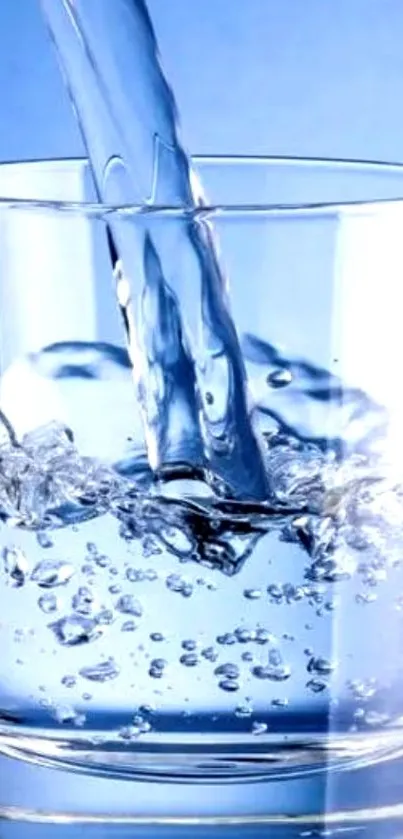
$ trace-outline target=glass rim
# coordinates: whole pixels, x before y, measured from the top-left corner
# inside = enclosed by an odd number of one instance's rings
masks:
[[[402,193],[392,197],[365,198],[340,201],[325,200],[309,202],[252,202],[242,203],[232,202],[206,203],[196,206],[189,206],[181,204],[158,204],[147,201],[141,203],[113,204],[90,201],[24,198],[0,195],[0,211],[9,209],[44,210],[66,214],[79,214],[91,218],[107,220],[116,216],[120,219],[131,218],[202,219],[208,217],[264,217],[333,215],[338,212],[351,210],[376,208],[403,204],[403,186]],[[277,167],[293,165],[300,168],[313,168],[319,170],[342,170],[357,173],[403,175],[403,162],[352,158],[340,158],[290,155],[223,155],[198,154],[190,156],[196,166],[210,165],[247,167],[268,166]],[[22,167],[31,165],[88,164],[88,159],[82,156],[9,161],[0,161],[0,172],[3,167]]]

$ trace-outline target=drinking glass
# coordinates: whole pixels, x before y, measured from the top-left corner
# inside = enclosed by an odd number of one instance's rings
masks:
[[[399,758],[402,747],[402,613],[403,405],[400,392],[403,166],[376,163],[278,158],[203,157],[192,161],[207,196],[202,206],[100,206],[86,160],[7,164],[0,166],[0,432],[1,565],[0,570],[0,750],[28,781],[16,788],[4,773],[0,803],[2,818],[130,825],[201,824],[253,825],[298,834],[316,824],[395,824],[400,818]],[[198,394],[188,336],[192,288],[182,301],[173,295],[169,277],[189,266],[184,234],[202,230],[214,247],[222,271],[246,380],[250,417],[270,489],[264,501],[234,497],[228,484],[191,453],[203,446]],[[138,395],[139,368],[146,363],[149,389],[164,423],[162,458],[152,470],[146,456],[147,431]],[[142,280],[136,297],[114,253],[111,224],[131,246]],[[207,400],[218,424],[229,367],[220,347],[211,349],[221,363]],[[73,790],[65,806],[60,803],[61,778]]]

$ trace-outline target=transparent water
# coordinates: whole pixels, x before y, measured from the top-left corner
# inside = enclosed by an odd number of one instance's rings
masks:
[[[375,760],[392,747],[401,719],[400,641],[402,576],[400,528],[403,489],[377,452],[380,412],[365,405],[365,451],[341,457],[336,440],[304,439],[281,423],[263,435],[265,466],[272,493],[265,502],[236,500],[216,474],[186,466],[156,482],[143,457],[132,458],[114,467],[90,457],[83,457],[75,445],[73,431],[56,422],[28,433],[16,444],[4,427],[1,451],[0,507],[2,520],[2,725],[6,734],[37,736],[100,748],[151,744],[156,737],[179,746],[206,737],[209,743],[266,745],[275,738],[283,746],[314,737],[356,737],[350,759]],[[306,399],[322,400],[324,372],[320,389],[307,387],[292,365],[274,368],[267,362],[264,380],[266,388],[299,389]],[[297,756],[298,770],[306,771],[306,757]],[[105,349],[92,349],[100,364]],[[52,375],[61,373],[56,353]],[[328,377],[326,388],[329,394],[336,384]]]
[[[207,220],[190,216],[175,224],[143,224],[136,229],[110,221],[110,246],[116,266],[117,296],[123,312],[139,400],[142,405],[149,459],[153,469],[181,459],[201,466],[207,461],[213,469],[230,482],[238,495],[265,498],[267,487],[247,391],[246,375],[236,332],[230,314],[226,279],[219,261],[211,227]],[[42,0],[43,11],[58,53],[79,122],[100,199],[106,204],[138,204],[182,206],[190,210],[204,204],[202,187],[183,148],[179,134],[177,105],[162,70],[154,31],[144,0],[120,0],[116,2],[85,0],[81,2]],[[211,399],[212,389],[217,394],[214,403]]]

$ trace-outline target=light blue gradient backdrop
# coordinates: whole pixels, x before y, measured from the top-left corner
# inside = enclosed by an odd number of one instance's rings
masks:
[[[175,90],[182,115],[184,140],[192,153],[273,153],[345,156],[403,160],[402,82],[403,78],[403,3],[399,0],[238,0],[173,0],[148,0],[167,72]],[[1,107],[0,160],[81,154],[82,147],[40,16],[38,0],[2,0],[0,7],[0,73]]]

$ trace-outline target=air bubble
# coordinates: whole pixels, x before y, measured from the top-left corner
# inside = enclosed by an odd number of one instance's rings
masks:
[[[249,718],[253,713],[253,708],[251,705],[245,704],[241,704],[243,705],[238,705],[235,709],[234,713],[237,718]]]
[[[77,682],[76,677],[71,675],[66,675],[61,679],[61,683],[64,687],[71,688],[75,687]]]
[[[199,658],[197,654],[195,653],[186,653],[182,655],[181,656],[179,660],[181,664],[187,667],[196,667],[199,662]]]
[[[238,642],[242,644],[248,643],[253,641],[256,639],[256,635],[255,631],[247,627],[239,627],[235,629],[234,634]]]
[[[40,608],[45,614],[49,614],[54,612],[58,610],[59,606],[57,597],[53,593],[49,593],[41,596],[38,600],[38,604]]]
[[[132,615],[139,618],[143,616],[143,609],[141,603],[133,596],[129,594],[121,596],[116,605],[116,609],[122,613]]]
[[[230,646],[236,643],[237,639],[235,634],[229,632],[222,635],[217,636],[216,641],[219,644],[223,646]]]
[[[182,641],[181,646],[184,650],[191,652],[197,649],[197,642],[193,639],[186,639]]]
[[[121,627],[121,631],[124,632],[133,632],[137,629],[137,625],[135,621],[131,620],[128,620],[123,623]]]
[[[9,548],[8,547],[3,550],[2,554],[5,574],[6,574],[8,579],[15,588],[19,588],[24,585],[29,568],[27,559],[22,550],[16,547]]]
[[[227,678],[219,681],[219,688],[227,692],[234,692],[238,691],[240,687],[238,682],[233,679]]]
[[[79,672],[80,676],[92,682],[102,683],[109,681],[118,677],[120,670],[113,657],[92,665],[81,668]]]
[[[101,630],[95,621],[78,615],[71,615],[71,616],[63,618],[50,626],[60,644],[67,646],[76,646],[88,643],[96,640],[101,634]]]
[[[245,589],[243,593],[244,597],[249,600],[253,601],[258,600],[263,596],[263,593],[261,589],[253,588],[249,588],[251,589]]]
[[[277,390],[281,389],[291,384],[293,380],[292,373],[288,370],[283,368],[279,368],[274,370],[267,376],[266,381],[270,388]]]
[[[203,648],[201,652],[201,656],[205,659],[213,663],[217,661],[218,657],[218,652],[214,647],[210,646],[210,647]]]
[[[86,586],[84,587],[80,587],[77,592],[72,599],[72,607],[74,611],[82,615],[89,615],[93,613],[94,607],[94,602],[95,598],[91,590]]]
[[[325,681],[318,678],[314,678],[309,680],[306,684],[306,686],[311,692],[316,693],[320,693],[326,690],[328,686]]]
[[[45,588],[51,588],[66,585],[73,576],[75,571],[73,565],[64,561],[50,560],[44,560],[36,565],[31,575],[31,579],[39,586]]]
[[[235,679],[239,678],[240,673],[239,668],[236,664],[230,662],[219,665],[215,670],[215,675],[224,676],[230,679]]]
[[[268,728],[267,724],[262,722],[255,721],[252,725],[251,731],[254,736],[259,736],[264,734],[267,732]]]
[[[334,672],[336,668],[336,664],[323,657],[318,657],[312,656],[307,665],[307,671],[310,673],[315,673],[319,675],[327,676]]]
[[[49,549],[53,547],[53,542],[49,535],[46,531],[38,531],[36,535],[37,542],[42,549]]]

